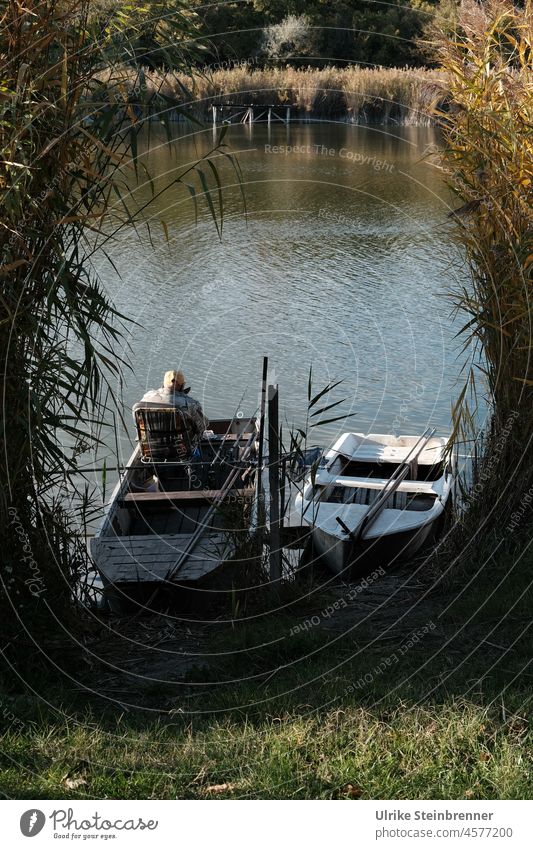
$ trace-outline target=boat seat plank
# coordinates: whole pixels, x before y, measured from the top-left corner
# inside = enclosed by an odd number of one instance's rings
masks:
[[[110,537],[99,540],[97,551],[100,572],[109,583],[155,582],[164,580],[169,570],[179,559],[193,535],[174,535],[161,538],[151,535],[145,535],[141,537]],[[218,568],[231,553],[231,546],[222,534],[200,539],[176,575],[174,580],[178,583],[198,580]]]
[[[315,481],[317,485],[331,485],[371,489],[382,489],[388,481],[388,479],[382,478],[375,478],[348,476],[341,476],[325,472],[318,472]],[[439,494],[435,488],[435,482],[414,481],[407,479],[398,486],[399,491],[411,493],[413,494],[418,493]]]
[[[152,504],[166,506],[170,504],[191,504],[195,502],[200,502],[213,501],[220,497],[223,491],[218,489],[212,490],[195,490],[173,491],[143,492],[129,492],[120,500],[121,506],[150,505]],[[232,496],[249,497],[253,495],[254,488],[232,489]]]
[[[200,443],[215,443],[224,441],[227,442],[235,441],[239,440],[248,441],[252,434],[252,431],[248,432],[244,432],[239,434],[233,433],[225,434],[214,434],[214,436],[207,437],[203,436]]]

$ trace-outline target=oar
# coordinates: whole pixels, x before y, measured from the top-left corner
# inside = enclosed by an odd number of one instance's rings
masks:
[[[201,525],[199,525],[175,564],[169,569],[163,581],[171,581],[176,574],[191,554],[199,541],[209,528],[209,522],[215,511],[224,500],[231,489],[238,476],[242,471],[240,467],[232,469],[221,489],[219,494],[209,509]],[[241,460],[245,460],[252,447],[256,435],[254,431],[250,436],[243,453]]]
[[[230,421],[230,422],[216,453],[210,464],[210,467],[215,464],[224,446],[233,424],[236,419],[239,410],[242,404],[242,402],[246,393],[246,388],[239,401],[234,414]],[[210,444],[212,442],[209,440]]]
[[[353,541],[358,541],[362,536],[363,532],[367,530],[375,521],[384,508],[390,497],[395,492],[406,477],[409,472],[410,463],[418,457],[434,434],[437,428],[432,428],[429,432],[427,427],[423,434],[414,445],[404,460],[400,463],[384,486],[379,496],[369,509],[356,530],[349,533]],[[336,517],[337,520],[343,527],[345,522],[339,521],[339,517]]]
[[[357,535],[359,539],[362,537],[363,532],[368,530],[385,507],[390,497],[398,488],[400,484],[408,475],[411,463],[420,455],[435,432],[437,428],[433,428],[428,432],[428,428],[415,444],[403,462],[396,469],[378,497],[363,519],[357,531]]]

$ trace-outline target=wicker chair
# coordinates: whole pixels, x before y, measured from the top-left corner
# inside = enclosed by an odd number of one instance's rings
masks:
[[[177,408],[153,407],[146,407],[134,408],[134,415],[141,452],[142,461],[170,460],[185,461],[190,459],[194,450],[198,435],[196,425],[187,413]]]

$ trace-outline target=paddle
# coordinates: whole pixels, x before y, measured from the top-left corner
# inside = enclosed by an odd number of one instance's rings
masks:
[[[217,497],[209,509],[201,525],[199,525],[175,564],[170,568],[163,581],[171,581],[176,574],[190,555],[203,535],[205,534],[209,527],[209,522],[215,511],[225,499],[242,469],[238,467],[231,470]],[[251,433],[242,455],[241,460],[245,459],[252,448],[256,435],[255,431]]]

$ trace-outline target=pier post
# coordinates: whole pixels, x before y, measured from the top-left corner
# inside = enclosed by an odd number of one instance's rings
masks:
[[[271,123],[272,109],[270,106],[268,110],[268,114],[267,121],[269,127]]]
[[[258,464],[257,487],[257,502],[258,524],[259,534],[262,547],[266,529],[266,508],[263,489],[263,465],[265,422],[266,403],[267,395],[268,363],[268,357],[264,355],[263,360],[261,387],[260,414],[259,422],[258,447]]]
[[[216,126],[217,122],[217,109],[216,105],[212,105],[212,110],[213,126]]]
[[[286,109],[286,124],[289,124],[290,122],[290,109],[289,105]]]
[[[278,385],[268,386],[268,414],[269,436],[268,442],[269,454],[269,567],[271,582],[281,580],[280,500],[279,436],[279,400]]]

